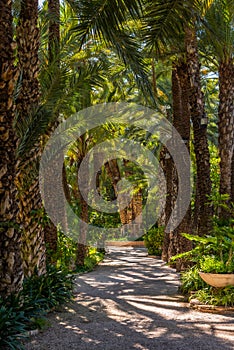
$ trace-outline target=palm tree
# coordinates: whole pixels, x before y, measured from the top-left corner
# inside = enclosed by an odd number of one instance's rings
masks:
[[[232,182],[233,172],[232,167],[234,147],[234,64],[234,60],[233,56],[234,52],[234,48],[233,44],[234,38],[234,30],[233,26],[234,18],[234,6],[232,1],[222,0],[216,0],[210,8],[205,17],[206,33],[212,53],[216,58],[218,62],[219,84],[219,108],[218,113],[219,121],[218,125],[219,135],[220,170],[220,194],[226,194],[233,199],[232,192]]]
[[[181,57],[178,60],[173,62],[172,69],[172,93],[173,115],[173,125],[179,133],[189,153],[190,149],[190,117],[188,89],[189,82],[188,75],[188,69],[186,60]],[[163,260],[168,261],[173,255],[190,250],[191,250],[191,243],[186,239],[179,235],[180,232],[191,232],[191,208],[190,206],[180,225],[174,231],[169,233],[165,232],[163,250],[162,256]],[[165,168],[167,176],[167,183],[169,186],[167,198],[166,215],[166,223],[167,223],[171,214],[176,201],[176,199],[178,192],[178,178],[174,163],[171,157],[166,160],[167,164]],[[177,264],[177,270],[181,270],[181,263],[178,259]],[[184,176],[184,180],[191,181]],[[173,142],[173,139],[169,142]],[[182,156],[181,159],[185,159]],[[185,186],[187,189],[189,186]],[[185,164],[185,169],[187,165]],[[178,210],[180,210],[179,206]]]
[[[14,90],[17,76],[14,64],[14,52],[13,29],[12,6],[12,2],[1,0],[0,3],[0,97],[0,157],[1,161],[0,182],[1,192],[0,199],[0,253],[1,257],[0,268],[0,294],[3,296],[10,294],[12,292],[18,292],[22,286],[23,274],[21,257],[20,253],[21,239],[21,234],[18,226],[16,222],[16,218],[18,209],[17,196],[17,190],[14,182],[16,158],[15,153],[17,139],[13,127],[13,123],[15,114],[14,95]]]
[[[142,89],[147,90],[147,76],[145,72],[137,50],[137,46],[129,36],[124,33],[121,22],[126,21],[127,16],[126,15],[127,12],[132,12],[132,17],[135,17],[134,12],[139,13],[137,2],[132,2],[129,8],[130,1],[123,1],[122,4],[115,4],[114,10],[119,12],[115,18],[119,18],[117,27],[115,28],[111,25],[107,27],[102,16],[107,10],[109,14],[111,14],[112,6],[111,2],[107,2],[104,7],[102,1],[96,3],[96,8],[91,4],[86,3],[88,2],[69,1],[73,10],[73,14],[75,13],[79,21],[77,27],[73,28],[70,34],[70,38],[75,37],[77,42],[77,35],[85,47],[92,36],[97,23],[100,29],[96,38],[103,40],[103,38],[108,37],[108,41],[116,48],[118,53],[122,58],[124,62],[130,61],[138,80],[139,84],[141,84]],[[49,60],[54,59],[54,54],[59,42],[59,30],[57,26],[59,22],[58,5],[55,1],[49,1],[50,20],[49,35],[50,39],[49,54]],[[79,251],[77,263],[79,264],[83,264],[87,249],[84,249],[82,244],[78,246],[78,251]],[[84,217],[84,221],[87,221],[87,215],[88,207],[84,201],[80,197],[80,204],[82,208],[82,217]],[[89,98],[86,100],[89,95],[90,90],[86,95],[85,99],[81,104],[83,108],[88,106],[91,102]],[[76,52],[83,47],[81,46],[76,48]],[[81,90],[87,90],[85,84]],[[84,30],[85,26],[87,26],[85,32]],[[63,44],[63,40],[61,40],[61,45]],[[58,52],[57,53],[56,57],[59,57]],[[81,228],[82,232],[86,230]],[[60,54],[63,55],[62,49]],[[84,93],[81,91],[80,96]],[[79,154],[79,158],[83,155]],[[74,50],[74,45],[71,49]],[[148,91],[150,90],[148,86]]]
[[[150,45],[155,47],[156,51],[160,53],[164,47],[169,45],[175,54],[175,45],[179,46],[186,54],[187,70],[190,84],[189,89],[189,96],[190,112],[193,125],[194,141],[194,147],[196,158],[196,166],[197,170],[196,181],[196,211],[195,216],[197,219],[194,225],[199,234],[205,234],[209,229],[209,224],[211,216],[211,208],[207,204],[209,196],[211,192],[210,167],[206,122],[204,106],[204,98],[201,90],[200,71],[200,64],[196,39],[196,33],[194,21],[194,14],[198,14],[201,9],[207,9],[207,5],[206,1],[197,1],[189,2],[187,7],[183,2],[170,0],[166,1],[151,1],[147,2],[146,12],[144,20],[145,22],[145,32],[146,42]],[[179,45],[180,42],[184,42],[184,46]],[[147,30],[150,26],[151,30]]]
[[[49,0],[48,3],[49,27],[48,30],[48,69],[52,68],[53,74],[59,76],[59,69],[60,37],[60,4],[59,0]],[[57,248],[57,228],[52,221],[48,218],[47,222],[44,229],[45,231],[45,241],[50,251],[56,252]],[[52,171],[45,176],[47,176],[46,183],[50,186],[55,186],[56,174],[52,173],[54,167],[51,167]],[[58,118],[54,117],[55,120],[52,124],[48,133],[45,137],[45,142],[58,124],[59,111],[57,111],[57,117]],[[66,217],[64,207],[65,206],[61,205],[61,218],[63,218],[62,227],[66,227],[65,220]],[[48,198],[50,207],[52,208],[55,206],[53,198]],[[54,210],[59,210],[59,208],[54,208]],[[58,186],[59,189],[59,183]]]
[[[96,40],[101,38],[108,46],[112,46],[123,60],[126,63],[131,67],[141,89],[148,92],[151,91],[144,67],[144,63],[140,56],[139,49],[132,37],[129,37],[125,31],[130,29],[126,25],[126,20],[131,17],[136,18],[141,14],[140,1],[135,1],[123,0],[117,4],[112,1],[106,1],[104,5],[102,0],[95,2],[95,6],[84,1],[69,1],[76,14],[78,24],[73,29],[73,35],[77,36],[81,45],[86,45],[89,39]],[[165,1],[158,5],[160,5],[161,12],[158,11],[154,12],[159,15],[163,15],[170,13],[165,18],[169,19],[169,24],[173,24],[173,18],[184,11],[184,7],[179,7],[178,2],[174,1]],[[165,38],[169,36],[167,34],[168,23],[158,21],[159,28]],[[179,24],[174,22],[174,29],[179,30],[180,36],[184,21],[182,18],[184,16],[179,16]],[[156,18],[154,14],[153,19],[154,23],[156,22]],[[151,5],[155,7],[155,2]]]
[[[29,276],[35,272],[36,269],[39,274],[45,273],[45,251],[44,232],[42,222],[43,208],[39,188],[38,167],[41,151],[41,147],[38,141],[27,153],[19,155],[17,170],[17,178],[16,178],[19,196],[19,213],[18,218],[22,227],[22,255],[25,275]],[[38,0],[24,0],[21,5],[17,29],[18,61],[18,67],[20,71],[20,82],[19,91],[16,102],[17,112],[17,125],[21,140],[19,147],[19,151],[22,144],[22,140],[24,140],[25,126],[35,120],[40,98],[40,91],[38,78],[39,66],[38,52],[39,48],[38,11]]]
[[[187,26],[185,30],[185,40],[186,54],[190,86],[189,87],[189,99],[191,118],[193,124],[194,148],[196,159],[196,168],[197,172],[196,177],[196,188],[195,211],[195,226],[199,235],[203,235],[209,233],[211,226],[211,219],[212,213],[211,206],[208,199],[211,194],[210,162],[210,158],[207,135],[207,119],[205,110],[204,97],[201,88],[200,67],[200,63],[198,53],[197,39],[195,25],[192,24],[191,26]]]

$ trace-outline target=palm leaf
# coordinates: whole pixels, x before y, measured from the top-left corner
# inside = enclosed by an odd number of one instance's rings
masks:
[[[27,155],[33,147],[36,145],[40,138],[46,131],[48,127],[52,120],[52,115],[43,105],[35,109],[32,108],[29,114],[20,119],[16,119],[15,126],[16,131],[19,137],[19,143],[17,149],[17,156],[22,160],[27,157]]]
[[[141,1],[133,1],[127,0],[123,1],[107,1],[99,0],[90,2],[84,1],[68,1],[76,13],[77,25],[74,25],[71,31],[76,36],[80,50],[85,48],[88,45],[89,41],[98,43],[101,41],[105,43],[106,47],[110,48],[115,51],[125,64],[130,67],[134,75],[136,82],[141,90],[154,101],[154,98],[151,85],[148,80],[148,76],[146,66],[141,51],[142,49],[136,39],[136,34],[133,28],[129,28],[128,23],[128,18],[139,18],[141,11]]]
[[[190,2],[190,6],[188,8],[188,2],[181,0],[162,0],[156,1],[152,0],[147,2],[145,13],[143,19],[144,24],[143,27],[143,35],[145,38],[146,42],[149,47],[154,47],[158,53],[161,52],[161,47],[167,47],[168,45],[175,46],[175,39],[180,39],[181,42],[181,35],[184,31],[184,24],[190,20],[191,20],[191,13],[193,6],[193,2]]]
[[[209,45],[215,52],[219,60],[223,60],[228,59],[233,56],[234,48],[234,12],[234,8],[233,1],[218,0],[215,1],[207,12],[205,17],[202,22],[206,30],[203,39],[206,45]]]

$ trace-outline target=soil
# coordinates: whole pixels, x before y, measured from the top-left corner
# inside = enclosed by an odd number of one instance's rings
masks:
[[[234,349],[234,313],[215,314],[202,312],[192,309],[178,292],[179,283],[179,275],[159,259],[148,257],[145,248],[121,247],[111,247],[105,259],[95,270],[90,273],[77,276],[76,281],[75,299],[58,312],[50,314],[48,318],[51,326],[37,335],[30,338],[25,345],[26,350],[155,350],[227,350]]]

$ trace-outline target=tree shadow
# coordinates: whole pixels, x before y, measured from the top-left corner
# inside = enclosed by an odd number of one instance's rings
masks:
[[[162,350],[167,349],[214,350],[219,349],[228,350],[233,349],[234,332],[233,315],[223,315],[205,314],[189,309],[188,305],[178,293],[179,279],[178,275],[161,261],[147,257],[146,253],[141,249],[126,249],[120,252],[113,251],[96,270],[88,274],[78,276],[75,300],[64,308],[62,312],[49,315],[52,327],[29,341],[26,345],[26,349],[51,349],[62,350],[67,349],[128,350],[133,349],[151,350],[158,349]]]

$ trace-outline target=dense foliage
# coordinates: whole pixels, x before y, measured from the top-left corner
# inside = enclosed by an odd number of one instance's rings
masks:
[[[0,182],[1,193],[0,230],[0,295],[4,296],[0,303],[1,347],[19,348],[18,335],[36,325],[43,314],[72,297],[73,278],[69,273],[89,271],[103,258],[104,253],[69,238],[45,216],[39,188],[39,165],[44,146],[57,125],[82,109],[102,103],[125,101],[150,107],[170,121],[180,134],[192,161],[193,194],[191,204],[183,220],[173,232],[163,232],[173,211],[181,183],[172,158],[167,149],[168,141],[162,144],[149,132],[132,126],[106,124],[85,132],[65,154],[63,184],[66,200],[76,214],[86,222],[102,228],[123,227],[139,214],[147,201],[147,183],[139,166],[130,160],[119,158],[108,161],[100,168],[96,178],[97,188],[101,197],[109,204],[118,197],[118,183],[125,177],[133,187],[131,204],[123,210],[110,214],[94,209],[83,200],[78,184],[78,170],[82,161],[93,147],[105,140],[110,141],[116,137],[130,139],[147,148],[157,159],[164,173],[166,182],[166,204],[159,222],[143,236],[149,254],[161,255],[165,261],[176,260],[178,270],[188,265],[193,267],[184,272],[182,278],[182,292],[198,291],[197,297],[212,304],[233,305],[233,287],[216,290],[205,286],[198,274],[199,269],[209,272],[234,273],[234,228],[233,217],[234,187],[234,125],[233,121],[234,77],[233,44],[234,40],[234,14],[233,1],[222,0],[202,1],[147,0],[95,1],[79,0],[45,1],[38,11],[37,1],[0,1],[0,157],[1,161]],[[95,246],[105,243],[90,230],[84,231],[81,226],[76,230]],[[50,170],[50,186],[55,186],[57,175]],[[66,212],[61,202],[60,214],[61,220],[66,223]],[[136,238],[129,232],[128,238]]]
[[[157,228],[153,228],[148,231],[144,236],[144,242],[149,254],[152,255],[161,256],[162,252],[163,241],[164,237],[164,227],[161,227]]]
[[[5,349],[9,347],[11,349],[23,349],[21,342],[27,335],[27,331],[35,329],[41,328],[47,324],[45,316],[49,311],[72,299],[73,295],[74,275],[71,275],[53,266],[48,266],[46,274],[40,276],[34,275],[28,278],[24,281],[23,288],[17,295],[12,294],[5,298],[0,298],[0,348]]]

